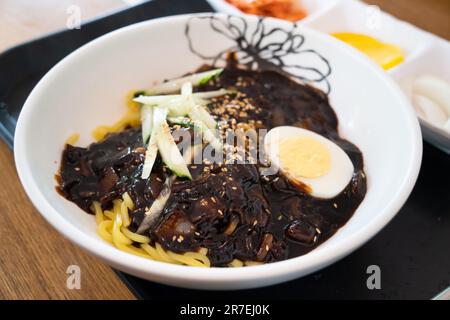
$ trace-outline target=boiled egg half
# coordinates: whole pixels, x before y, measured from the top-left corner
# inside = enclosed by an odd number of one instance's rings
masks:
[[[349,157],[338,145],[326,138],[312,131],[296,127],[288,126],[280,126],[270,130],[265,137],[264,142],[265,151],[269,158],[274,169],[279,170],[293,182],[306,186],[306,190],[314,197],[327,199],[335,197],[344,190],[351,180],[354,172],[354,167]]]

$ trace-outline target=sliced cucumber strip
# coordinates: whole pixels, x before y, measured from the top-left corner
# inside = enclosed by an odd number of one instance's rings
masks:
[[[157,132],[157,128],[161,126],[161,124],[165,122],[167,115],[168,109],[160,107],[156,108],[150,107],[152,110],[152,121],[150,139],[146,151],[143,169],[141,177],[142,179],[146,179],[150,176],[154,163],[156,159],[158,150],[156,138]]]
[[[188,114],[191,119],[195,121],[200,121],[205,124],[208,128],[213,129],[213,130],[218,128],[218,124],[215,120],[205,108],[201,106],[195,105],[189,112]]]
[[[179,102],[183,95],[157,95],[153,96],[149,95],[141,95],[133,99],[133,101],[143,104],[154,106],[154,105],[158,105],[175,103]],[[210,99],[228,94],[232,94],[236,92],[230,90],[222,89],[217,90],[201,92],[197,92],[192,94],[196,103],[203,102],[203,104],[208,102],[204,100]]]
[[[167,120],[169,123],[182,126],[183,127],[198,128],[196,129],[201,130],[201,128],[197,126],[195,122],[193,122],[190,118],[181,116],[177,116],[179,117],[168,117]]]
[[[223,148],[222,144],[215,135],[214,130],[218,127],[216,122],[209,113],[205,110],[203,106],[196,105],[195,101],[192,94],[189,95],[189,85],[185,84],[187,85],[183,85],[182,92],[186,98],[187,104],[190,106],[188,115],[192,120],[192,121],[200,126],[203,138],[206,142],[210,143],[215,150],[219,151]]]
[[[146,179],[150,176],[153,166],[155,162],[158,150],[156,142],[156,140],[153,135],[150,139],[145,155],[145,157],[142,174],[141,177],[142,179]]]
[[[223,151],[223,145],[221,141],[217,137],[212,130],[204,125],[203,128],[203,138],[206,142],[210,143],[213,148],[218,151],[221,152]]]
[[[146,145],[150,137],[151,131],[152,131],[153,121],[153,107],[147,105],[143,105],[141,108],[141,122],[142,136],[143,144]]]
[[[182,177],[186,177],[192,179],[191,175],[183,158],[170,132],[170,129],[165,119],[156,129],[156,141],[161,157],[163,161],[177,176]],[[155,115],[160,107],[155,107]]]
[[[166,120],[168,113],[168,108],[161,106],[159,107],[154,107],[153,120],[153,132],[155,132],[156,133],[160,126],[166,122]]]
[[[181,95],[184,97],[190,97],[192,95],[193,91],[193,87],[191,82],[185,82],[187,83],[183,83],[181,87]]]
[[[222,73],[223,69],[216,69],[208,71],[194,74],[176,79],[168,81],[154,87],[153,87],[145,92],[150,95],[165,94],[176,92],[180,90],[182,85],[187,82],[191,82],[195,86],[200,86],[205,84]]]
[[[206,84],[211,80],[215,78],[220,75],[223,71],[222,67],[218,69],[216,69],[202,73],[197,74],[197,76],[193,79],[188,80],[192,82],[197,86],[201,86]],[[196,84],[195,80],[199,79],[197,83]]]
[[[209,91],[193,93],[194,97],[194,98],[205,99],[210,99],[228,94],[235,94],[236,92],[236,91],[224,89],[218,89],[220,90]]]
[[[219,138],[218,138],[213,130],[209,128],[202,121],[196,120],[198,121],[194,121],[196,128],[200,128],[200,132],[204,141],[208,143],[216,150],[220,152],[223,151],[223,145]]]

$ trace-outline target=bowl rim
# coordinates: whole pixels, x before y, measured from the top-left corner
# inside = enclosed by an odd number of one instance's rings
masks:
[[[410,154],[406,173],[399,189],[388,201],[381,212],[372,221],[335,244],[319,250],[314,250],[305,255],[274,263],[248,267],[226,268],[202,268],[169,264],[139,257],[119,250],[105,242],[93,244],[89,235],[73,225],[59,213],[46,198],[32,177],[27,151],[26,138],[31,130],[29,125],[32,121],[31,110],[38,105],[34,102],[49,89],[49,83],[63,71],[66,61],[75,59],[86,50],[91,50],[119,34],[138,32],[158,24],[171,22],[178,23],[194,16],[229,16],[222,13],[202,13],[200,14],[187,14],[158,18],[124,27],[106,34],[77,49],[59,62],[40,80],[27,99],[18,119],[14,142],[14,153],[16,166],[19,178],[29,198],[44,218],[61,234],[85,250],[124,271],[143,277],[151,275],[152,280],[159,279],[167,284],[167,278],[173,283],[179,280],[181,286],[187,282],[195,282],[198,288],[211,283],[222,284],[243,282],[248,284],[239,287],[254,287],[262,285],[248,285],[252,281],[266,279],[291,279],[305,275],[324,267],[349,254],[365,243],[377,233],[395,216],[407,199],[413,188],[419,173],[422,157],[422,139],[418,121],[408,101],[396,83],[377,66],[356,50],[327,34],[302,26],[302,32],[324,41],[332,42],[352,58],[356,60],[389,86],[399,108],[403,109],[405,117],[411,136]],[[289,24],[290,22],[269,18],[279,23]],[[277,283],[282,281],[275,280],[270,283]],[[245,15],[243,19],[252,19]]]

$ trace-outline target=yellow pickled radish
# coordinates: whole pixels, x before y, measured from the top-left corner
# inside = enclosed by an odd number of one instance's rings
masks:
[[[342,41],[354,47],[366,55],[375,62],[380,65],[383,69],[387,70],[394,67],[399,64],[403,62],[405,58],[403,50],[399,47],[394,45],[382,42],[372,37],[363,34],[351,33],[334,33],[333,36]]]

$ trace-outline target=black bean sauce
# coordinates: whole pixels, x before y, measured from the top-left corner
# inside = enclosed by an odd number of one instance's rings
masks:
[[[216,98],[209,107],[212,114],[233,127],[240,124],[250,124],[254,128],[271,128],[282,125],[292,125],[315,131],[338,144],[349,156],[354,164],[355,170],[352,180],[343,192],[335,198],[325,200],[312,197],[301,188],[292,184],[281,174],[262,176],[259,171],[260,165],[253,164],[203,165],[189,165],[193,180],[176,179],[172,186],[170,197],[158,223],[147,232],[152,240],[161,244],[165,249],[177,252],[195,251],[202,247],[208,248],[208,255],[213,266],[225,266],[234,259],[249,261],[273,262],[305,254],[324,242],[348,221],[365,196],[366,190],[366,181],[363,169],[363,157],[358,148],[349,142],[340,138],[337,131],[338,120],[324,93],[311,87],[299,84],[282,75],[272,71],[259,72],[242,70],[229,65],[219,78],[204,86],[201,90],[211,90],[219,88],[235,89],[240,93],[233,97]],[[130,214],[132,219],[131,230],[136,231],[143,218],[145,212],[160,192],[165,179],[170,173],[158,156],[150,178],[146,180],[140,179],[145,153],[139,128],[130,128],[116,134],[111,134],[102,141],[84,148],[67,145],[63,153],[58,189],[67,198],[89,213],[93,201],[99,201],[104,209],[111,208],[113,201],[128,191],[137,208]]]

